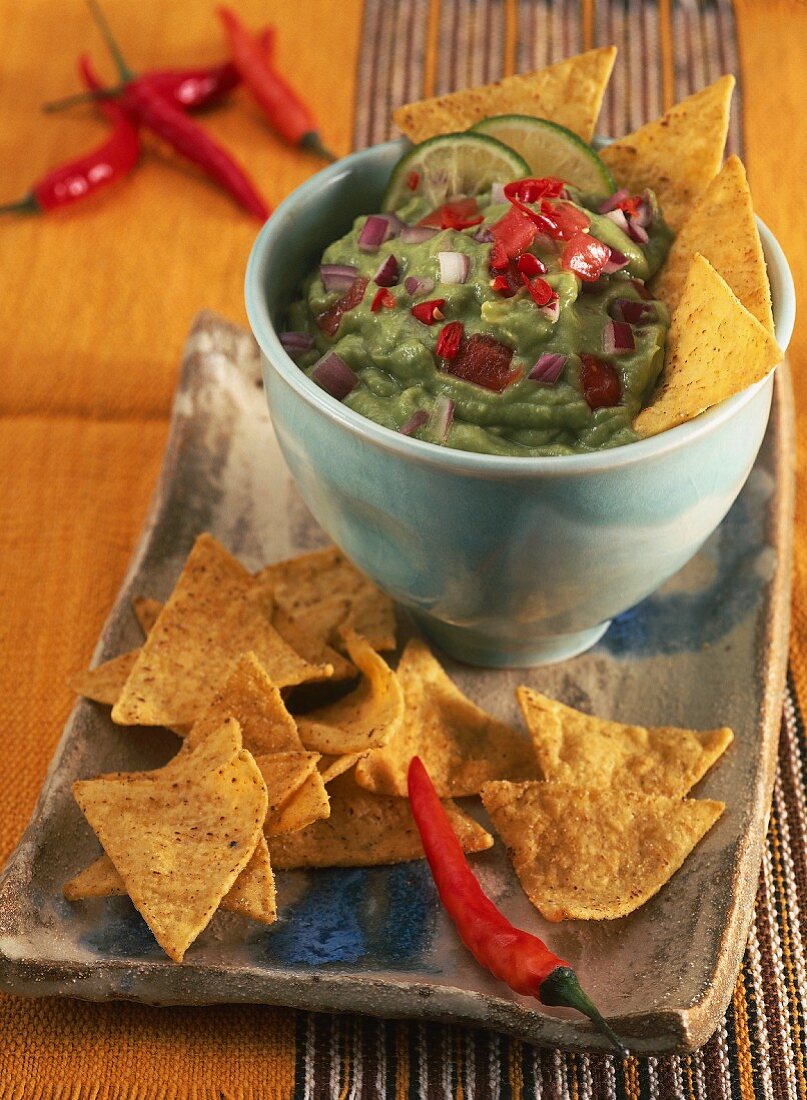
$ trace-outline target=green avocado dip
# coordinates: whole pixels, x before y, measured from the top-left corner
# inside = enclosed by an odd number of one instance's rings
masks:
[[[584,196],[574,188],[552,179],[520,181],[432,209],[417,195],[394,213],[358,217],[349,233],[326,248],[319,268],[304,281],[301,298],[290,307],[282,343],[306,374],[349,407],[380,424],[419,439],[468,451],[511,456],[553,456],[616,447],[638,439],[631,426],[661,372],[669,314],[662,302],[654,300],[644,285],[662,265],[672,239],[653,195]]]

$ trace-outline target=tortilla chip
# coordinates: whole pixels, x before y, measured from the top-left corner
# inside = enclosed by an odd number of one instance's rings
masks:
[[[192,722],[204,712],[214,693],[241,654],[252,650],[278,688],[331,674],[329,666],[313,666],[304,661],[283,640],[267,618],[266,594],[256,584],[253,577],[207,533],[198,537],[173,592],[145,644],[112,713],[113,721],[126,725],[156,725],[177,726]]]
[[[334,546],[267,566],[256,575],[258,581],[271,587],[277,607],[297,619],[318,604],[327,605],[320,611],[325,615],[333,615],[338,606],[332,601],[347,600],[349,604],[348,618],[344,622],[334,623],[335,627],[347,626],[363,636],[377,650],[395,649],[395,620],[393,603]],[[341,640],[335,631],[330,642],[341,651]]]
[[[265,836],[273,838],[284,833],[293,833],[305,828],[314,822],[328,817],[330,813],[330,800],[320,773],[315,768],[282,805],[268,812],[264,827]]]
[[[702,778],[734,739],[730,728],[699,731],[670,727],[648,728],[609,721],[582,713],[525,687],[518,687],[517,695],[544,778],[550,781],[599,789],[608,787],[681,798]]]
[[[418,143],[436,135],[461,131],[488,117],[505,114],[523,114],[545,118],[568,128],[588,142],[592,136],[617,52],[614,46],[603,46],[533,72],[507,77],[495,83],[403,105],[393,112],[393,121],[413,142]]]
[[[770,333],[774,334],[770,287],[751,196],[742,162],[732,155],[696,201],[673,243],[661,271],[650,284],[653,292],[673,311],[677,306],[683,293],[691,262],[696,252],[700,252],[723,278],[740,301]]]
[[[345,635],[348,651],[353,662],[363,672],[363,677],[356,689],[335,702],[299,717],[297,721],[300,738],[307,748],[334,755],[358,752],[373,746],[386,744],[400,728],[404,715],[404,695],[396,674],[368,642],[353,631],[346,631]]]
[[[167,954],[177,963],[208,923],[219,904],[248,863],[260,839],[267,806],[266,788],[252,756],[240,748],[241,739],[237,721],[229,719],[193,752],[179,754],[163,768],[150,772],[114,775],[76,782],[72,787],[75,798],[119,874],[132,901]]]
[[[738,393],[764,378],[781,359],[783,354],[770,333],[741,304],[726,283],[702,255],[696,254],[689,271],[683,295],[672,317],[667,340],[667,354],[660,384],[649,405],[638,414],[633,427],[641,437],[651,436],[690,420],[708,408]]]
[[[303,745],[298,735],[296,723],[287,710],[278,689],[272,682],[254,652],[241,656],[222,687],[211,700],[205,712],[193,725],[186,739],[186,747],[194,748],[229,717],[236,718],[241,729],[244,747],[255,755],[266,753],[303,752]]]
[[[613,174],[619,186],[625,187],[632,193],[640,193],[646,188],[653,189],[659,201],[665,221],[676,231],[683,225],[695,201],[720,170],[728,129],[731,98],[735,82],[733,75],[724,75],[711,85],[676,104],[662,116],[601,150],[599,155]]]
[[[132,599],[132,606],[136,617],[141,628],[147,637],[157,620],[164,606],[163,602],[147,597],[137,596]]]
[[[136,649],[105,662],[91,669],[72,675],[68,681],[69,687],[79,695],[103,704],[114,706],[117,702],[129,676],[140,654],[140,649]]]
[[[656,894],[678,869],[692,849],[718,819],[725,808],[722,802],[677,799],[620,790],[598,790],[553,783],[521,783],[493,782],[482,790],[483,803],[504,842],[527,897],[547,921],[570,919],[615,919],[634,911]]]
[[[272,857],[275,868],[282,869],[305,867],[366,866],[402,862],[423,857],[423,851],[408,801],[377,796],[357,787],[350,776],[342,776],[332,788],[330,818],[315,823],[302,831],[272,839]],[[453,826],[466,852],[481,851],[493,845],[492,837],[476,822],[451,802],[445,802]]]
[[[340,681],[357,675],[354,665],[327,643],[335,624],[344,621],[349,611],[348,600],[335,601],[324,601],[304,611],[298,616],[292,616],[280,608],[275,608],[272,618],[272,624],[284,640],[302,657],[311,664],[330,664],[333,669],[330,681]]]
[[[266,924],[273,923],[277,916],[274,881],[270,865],[268,848],[265,838],[261,837],[249,861],[219,905],[220,910],[235,912]],[[94,897],[127,896],[127,891],[123,880],[109,857],[106,853],[64,885],[63,894],[68,901],[76,901]]]
[[[458,797],[477,793],[485,782],[494,779],[522,780],[537,777],[537,769],[529,742],[521,733],[483,711],[462,695],[423,642],[413,638],[406,646],[397,671],[405,697],[405,712],[402,727],[386,746],[373,751],[356,766],[356,780],[361,786],[378,794],[407,796],[407,767],[414,754],[421,757],[440,797]]]
[[[358,761],[364,759],[368,754],[369,750],[361,752],[356,752],[335,756],[322,754],[319,762],[318,768],[324,784],[328,784],[355,766]]]

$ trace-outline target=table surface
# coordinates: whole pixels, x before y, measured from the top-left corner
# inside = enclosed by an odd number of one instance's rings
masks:
[[[20,838],[70,706],[66,675],[85,664],[126,567],[160,464],[183,338],[196,311],[207,306],[243,323],[242,275],[257,225],[217,189],[152,142],[134,176],[84,205],[51,217],[3,219],[0,285],[4,321],[0,354],[0,593],[4,611],[0,624],[0,718],[9,750],[0,777],[0,865]],[[121,1097],[339,1095],[563,1095],[805,1096],[805,976],[802,943],[807,906],[805,746],[798,699],[807,697],[805,542],[797,526],[791,671],[770,832],[748,952],[726,1020],[704,1051],[681,1059],[613,1061],[536,1050],[484,1032],[248,1007],[168,1010],[0,997],[0,1096]],[[524,70],[611,40],[623,48],[601,128],[622,133],[726,68],[741,76],[732,141],[743,150],[758,212],[785,246],[800,290],[807,275],[807,244],[799,201],[807,150],[800,100],[807,6],[794,0],[657,0],[405,0],[306,0],[305,6],[243,0],[238,9],[252,25],[276,24],[278,65],[307,94],[327,142],[338,154],[390,135],[389,108],[409,98]],[[43,170],[103,139],[104,127],[89,108],[44,117],[39,104],[75,90],[74,58],[88,48],[110,79],[113,74],[85,6],[64,0],[0,0],[6,57],[0,69],[0,152],[4,198],[17,198]],[[108,0],[106,10],[133,68],[188,65],[221,57],[224,50],[212,7],[187,0]],[[203,122],[240,157],[273,205],[319,166],[314,157],[288,149],[266,129],[256,108],[240,92]],[[790,352],[798,407],[807,395],[807,339],[799,325]],[[804,512],[805,426],[798,430],[797,523]]]

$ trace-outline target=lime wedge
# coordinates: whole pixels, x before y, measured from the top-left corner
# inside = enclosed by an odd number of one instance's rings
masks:
[[[528,164],[518,153],[492,137],[474,132],[437,136],[417,145],[400,160],[394,169],[382,203],[382,210],[395,210],[415,195],[422,196],[432,208],[458,196],[472,196],[488,190],[493,182],[504,183],[530,175]]]
[[[483,134],[509,146],[522,156],[529,166],[530,174],[537,177],[552,176],[562,179],[589,194],[610,194],[616,190],[616,184],[610,172],[594,150],[578,136],[564,127],[549,121],[531,116],[512,114],[490,117],[476,124],[471,132]]]

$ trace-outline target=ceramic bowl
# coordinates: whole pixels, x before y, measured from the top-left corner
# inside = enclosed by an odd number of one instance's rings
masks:
[[[346,232],[357,214],[377,211],[391,169],[401,153],[401,143],[391,142],[354,154],[326,168],[296,190],[265,224],[252,250],[246,276],[246,302],[252,330],[261,349],[266,393],[278,440],[302,498],[324,530],[359,568],[415,616],[425,633],[452,656],[471,664],[520,668],[564,659],[591,647],[607,629],[611,619],[649,595],[695,554],[726,514],[751,470],[767,425],[774,374],[686,424],[634,444],[598,452],[556,457],[518,458],[461,452],[403,436],[353,412],[312,382],[288,356],[279,341],[284,311],[328,244]],[[780,247],[764,225],[759,224],[772,287],[777,340],[785,349],[793,328],[795,305],[793,281]]]

